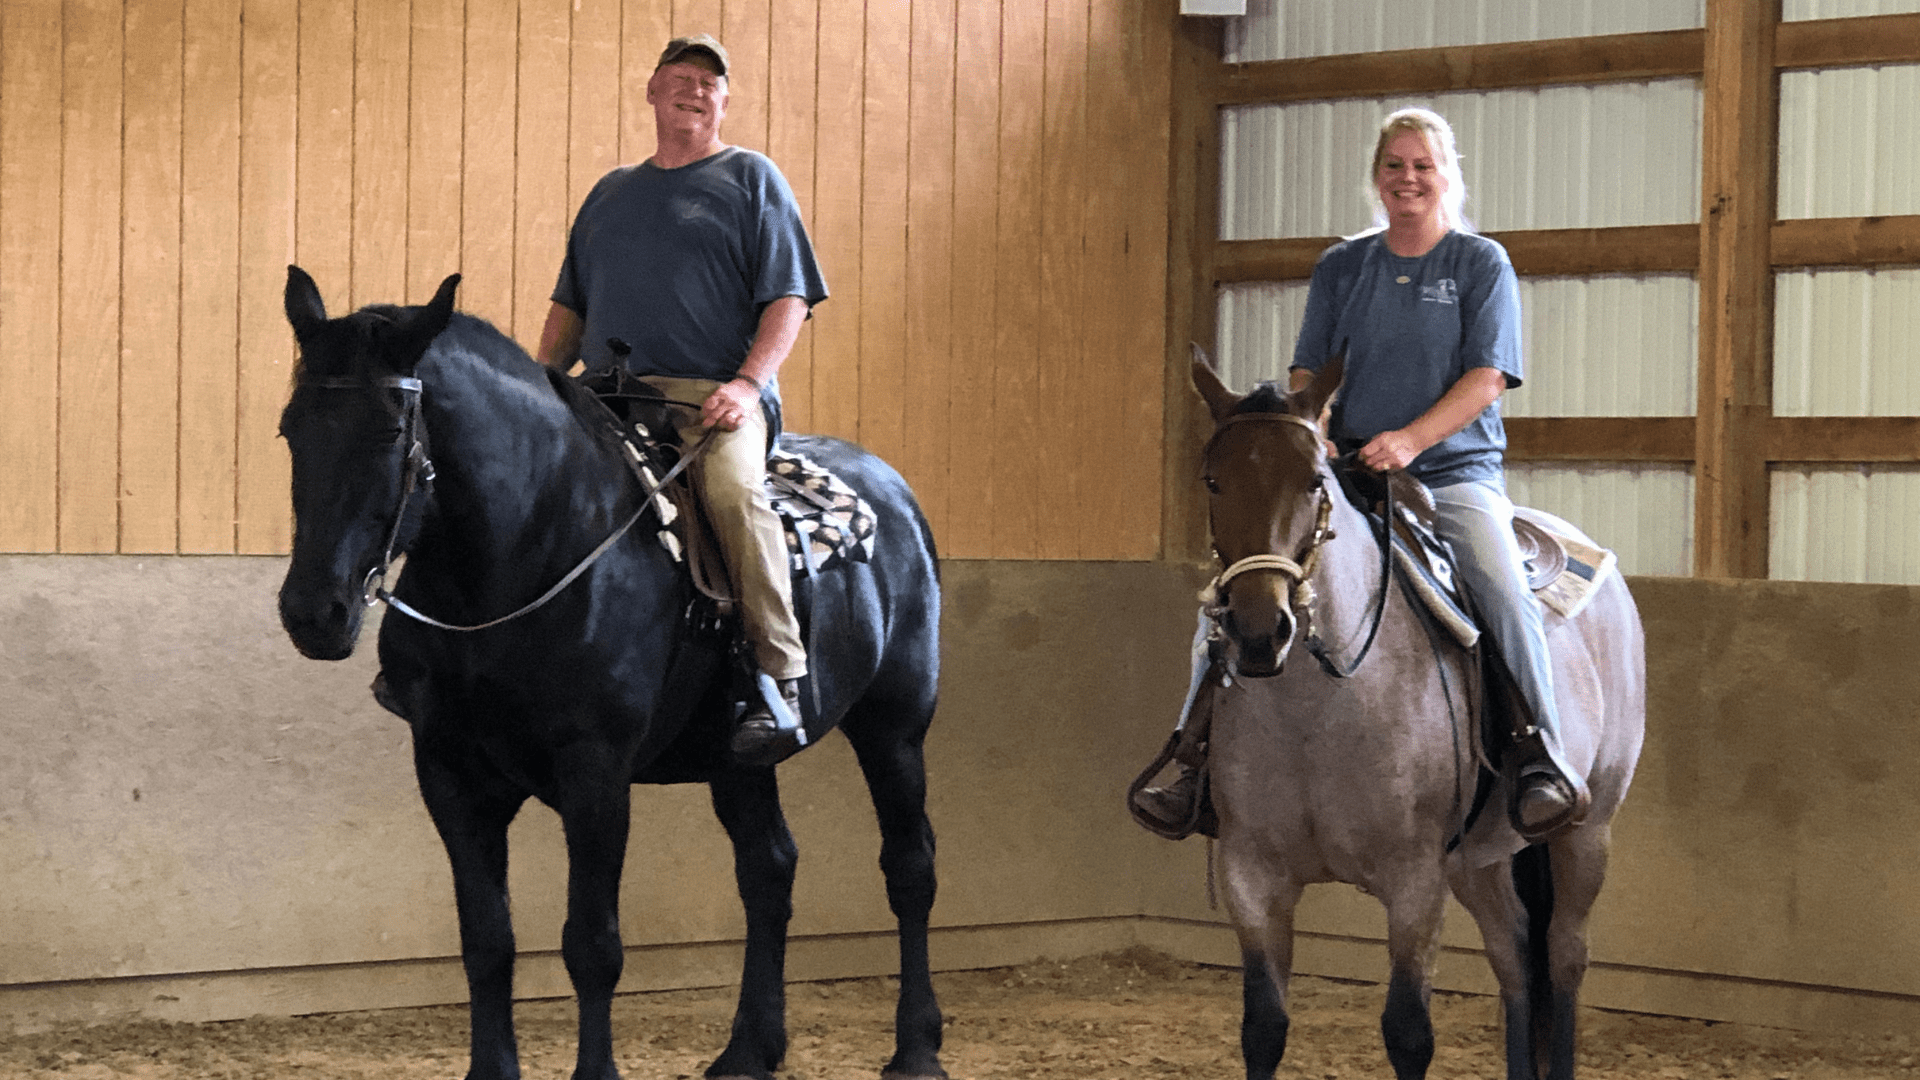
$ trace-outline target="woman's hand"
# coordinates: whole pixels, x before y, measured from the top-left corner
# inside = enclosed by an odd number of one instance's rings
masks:
[[[1404,429],[1397,429],[1380,433],[1366,443],[1357,453],[1358,461],[1368,469],[1378,472],[1405,469],[1426,447]]]
[[[729,432],[738,430],[749,414],[747,410],[760,408],[760,394],[758,388],[742,376],[720,384],[702,404],[702,425],[708,427],[716,427]]]

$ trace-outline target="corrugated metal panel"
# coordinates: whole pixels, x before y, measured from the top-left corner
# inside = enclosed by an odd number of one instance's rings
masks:
[[[1782,16],[1783,21],[1792,21],[1870,16],[1875,15],[1920,12],[1920,0],[1784,0]],[[1255,0],[1270,4],[1276,0]],[[1249,13],[1253,11],[1253,5],[1249,5]]]
[[[1774,413],[1785,416],[1920,416],[1920,268],[1871,270],[1803,270],[1776,274],[1775,300]]]
[[[1694,480],[1689,466],[1578,466],[1510,463],[1507,470],[1508,493],[1516,504],[1534,507],[1564,518],[1616,553],[1622,571],[1629,574],[1683,576],[1691,575]]]
[[[1228,20],[1224,56],[1231,63],[1390,50],[1693,28],[1704,25],[1704,0],[1441,0],[1413,5],[1400,0],[1249,0],[1246,16]]]
[[[1697,290],[1690,275],[1654,275],[1643,277],[1521,278],[1526,382],[1503,400],[1503,411],[1512,416],[1691,416],[1695,397]],[[1305,307],[1306,282],[1234,283],[1218,290],[1218,366],[1227,385],[1243,391],[1259,380],[1284,378]]]
[[[1920,465],[1778,467],[1771,472],[1770,577],[1779,580],[1920,584],[1920,533],[1913,525],[1920,517]]]
[[[1700,94],[1696,79],[1675,79],[1636,83],[1457,93],[1422,97],[1244,106],[1222,110],[1221,239],[1233,240],[1352,234],[1371,222],[1365,175],[1379,121],[1391,110],[1410,104],[1427,105],[1446,116],[1455,128],[1468,185],[1467,215],[1484,230],[1595,227],[1694,222],[1699,218]]]
[[[1504,396],[1503,409],[1510,416],[1692,416],[1696,394],[1698,313],[1696,280],[1689,274],[1570,278],[1522,277],[1520,281],[1527,381]]]
[[[1915,104],[1920,101],[1920,64],[1784,72],[1780,77],[1779,213],[1780,218],[1843,217],[1920,213],[1920,141],[1913,137]]]

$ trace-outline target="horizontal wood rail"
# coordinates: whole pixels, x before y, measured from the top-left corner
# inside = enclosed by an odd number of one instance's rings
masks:
[[[1782,22],[1777,27],[1774,57],[1776,69],[1791,69],[1854,66],[1882,63],[1920,62],[1920,12],[1851,18]]]
[[[1692,462],[1695,450],[1695,422],[1693,417],[1510,417],[1503,420],[1508,438],[1507,459],[1518,461]]]
[[[1767,420],[1762,443],[1768,462],[1920,462],[1920,417],[1845,417],[1773,417]]]

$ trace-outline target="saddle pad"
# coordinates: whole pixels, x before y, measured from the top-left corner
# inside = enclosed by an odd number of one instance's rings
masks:
[[[1580,536],[1561,532],[1516,513],[1512,524],[1524,561],[1529,586],[1545,606],[1568,620],[1578,616],[1617,565],[1615,553],[1592,545]],[[1450,553],[1414,515],[1406,514],[1405,523],[1422,541],[1417,546],[1406,542],[1401,531],[1396,529],[1394,554],[1412,588],[1431,613],[1465,647],[1472,647],[1479,633],[1464,613],[1460,589],[1450,561]]]
[[[875,546],[875,516],[870,505],[840,478],[802,455],[777,448],[769,459],[768,496],[785,524],[792,572],[797,576],[814,574],[850,562],[869,562]]]
[[[1581,613],[1610,574],[1617,570],[1617,557],[1612,551],[1596,547],[1580,536],[1561,533],[1515,515],[1516,534],[1523,534],[1523,525],[1536,530],[1558,549],[1560,558],[1549,563],[1558,567],[1548,580],[1532,583],[1536,596],[1551,609],[1567,619],[1572,619]]]

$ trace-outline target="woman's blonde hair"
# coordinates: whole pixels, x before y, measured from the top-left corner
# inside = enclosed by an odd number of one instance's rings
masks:
[[[1382,122],[1369,170],[1366,188],[1373,209],[1376,226],[1385,227],[1386,211],[1379,198],[1376,179],[1389,142],[1401,132],[1410,131],[1419,134],[1435,159],[1437,168],[1447,181],[1441,207],[1444,223],[1454,230],[1471,233],[1475,230],[1462,211],[1467,195],[1453,132],[1447,121],[1437,113],[1425,108],[1409,107],[1393,112]]]

